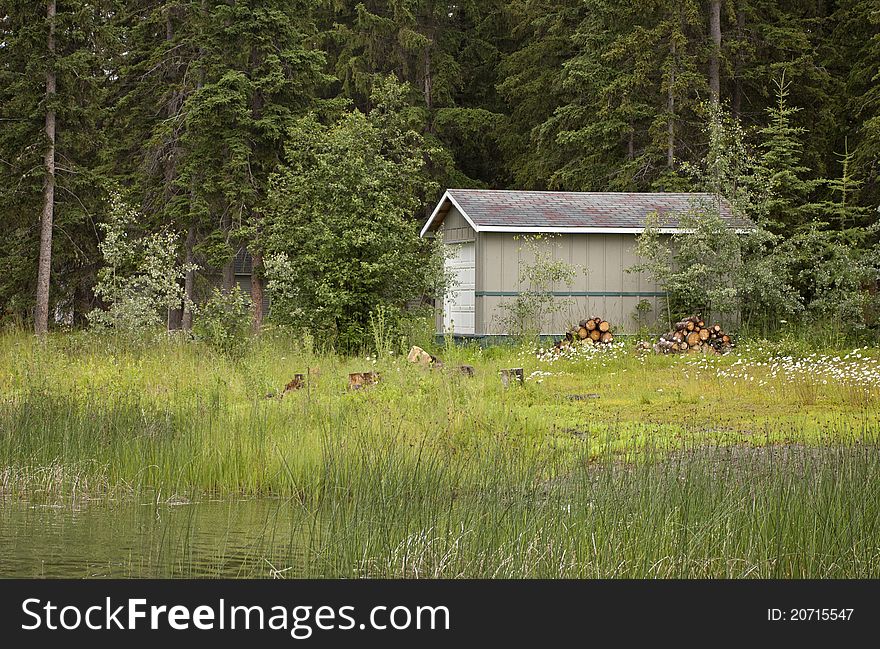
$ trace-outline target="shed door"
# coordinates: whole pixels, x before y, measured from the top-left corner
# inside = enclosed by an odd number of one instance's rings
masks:
[[[456,244],[449,244],[450,254],[445,263],[446,271],[453,279],[453,284],[444,299],[443,318],[444,331],[452,331],[456,334],[475,334],[475,242],[470,242]]]

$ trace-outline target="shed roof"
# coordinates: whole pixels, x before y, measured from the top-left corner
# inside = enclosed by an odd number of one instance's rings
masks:
[[[440,225],[451,207],[455,206],[476,231],[515,232],[586,232],[637,233],[644,230],[647,216],[658,213],[662,231],[674,231],[680,228],[679,217],[701,203],[714,201],[714,195],[703,193],[564,192],[454,189],[446,191],[422,231],[422,236]],[[721,216],[731,227],[747,228],[753,225],[749,220],[733,216],[729,203],[722,201]]]

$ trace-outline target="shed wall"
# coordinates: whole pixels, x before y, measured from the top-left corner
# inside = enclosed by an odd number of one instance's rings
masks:
[[[480,236],[452,204],[439,229],[443,240],[444,244],[456,244],[470,242],[475,242],[475,255],[479,260],[480,250]],[[439,334],[444,332],[443,300],[438,300],[435,312],[435,329]],[[481,334],[479,323],[481,315],[481,308],[480,299],[476,297],[474,306],[475,316],[475,335]],[[479,290],[481,279],[481,270],[479,261],[477,261],[475,271],[475,288]]]
[[[567,327],[583,318],[598,315],[612,322],[616,332],[627,333],[637,330],[638,324],[634,317],[637,304],[644,298],[653,306],[644,323],[650,327],[665,308],[661,289],[643,273],[627,273],[626,269],[638,263],[639,259],[635,252],[636,236],[629,234],[563,234],[543,240],[540,245],[551,252],[554,259],[561,260],[575,267],[578,273],[571,285],[553,286],[554,295],[562,306],[559,312],[546,317],[541,333],[561,334]],[[519,282],[520,268],[534,262],[534,254],[515,233],[478,233],[476,302],[477,306],[476,334],[505,334],[502,304],[512,301],[520,290]]]
[[[441,228],[444,243],[469,242],[475,240],[477,234],[467,221],[455,207],[451,206],[449,211],[444,219]]]

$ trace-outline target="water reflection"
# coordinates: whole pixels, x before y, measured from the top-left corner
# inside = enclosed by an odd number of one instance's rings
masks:
[[[304,539],[309,527],[294,505],[283,500],[261,499],[237,501],[105,504],[90,503],[83,506],[42,505],[18,501],[0,501],[0,577],[126,578],[131,577],[251,577],[295,576],[304,573]]]

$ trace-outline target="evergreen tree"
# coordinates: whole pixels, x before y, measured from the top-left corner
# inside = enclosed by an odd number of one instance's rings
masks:
[[[254,310],[254,326],[258,331],[263,319],[264,285],[262,265],[261,222],[267,194],[269,177],[276,169],[282,156],[285,136],[297,117],[314,105],[320,86],[328,80],[323,72],[324,54],[313,47],[309,39],[314,33],[310,3],[281,0],[249,0],[232,2],[213,2],[209,8],[200,71],[203,79],[185,105],[186,131],[184,142],[190,153],[180,175],[180,183],[191,191],[194,216],[205,212],[215,220],[214,228],[224,229],[223,217],[217,219],[214,214],[229,215],[240,227],[240,233],[252,255],[253,267],[251,296]],[[222,206],[222,211],[210,209],[214,205]]]
[[[132,8],[127,23],[130,45],[123,59],[121,90],[117,108],[121,133],[118,158],[133,187],[140,193],[143,212],[156,223],[173,224],[181,239],[181,264],[191,268],[197,256],[208,271],[222,266],[222,285],[227,291],[233,287],[232,258],[240,245],[247,245],[254,259],[252,294],[255,327],[262,323],[263,293],[259,227],[270,175],[276,169],[282,154],[284,136],[297,117],[315,104],[320,86],[326,82],[323,53],[312,46],[308,38],[316,33],[311,20],[311,5],[273,0],[234,1],[194,0],[190,2],[172,1]],[[184,329],[192,326],[192,313],[185,305],[193,301],[196,277],[191,269],[184,279],[186,301],[179,316]]]
[[[128,3],[116,22],[124,37],[125,46],[115,61],[118,79],[115,85],[113,132],[113,165],[116,176],[140,206],[143,221],[154,229],[169,227],[178,232],[181,243],[181,263],[193,267],[198,225],[207,226],[205,214],[197,214],[190,188],[181,180],[188,153],[185,143],[187,103],[203,80],[204,33],[208,16],[205,0],[157,2],[145,1]],[[179,307],[168,313],[168,328],[191,328],[192,309]],[[194,301],[194,274],[190,269],[184,283],[188,305]]]
[[[4,260],[0,291],[4,313],[23,320],[33,314],[35,332],[44,334],[55,312],[79,320],[91,307],[93,285],[98,262],[96,222],[103,208],[99,165],[105,139],[103,100],[107,83],[106,66],[114,35],[107,25],[113,9],[112,2],[50,1],[41,3],[9,1],[0,12],[0,186],[0,219],[4,224],[4,236],[0,242],[0,255]]]
[[[814,193],[820,185],[821,181],[809,178],[810,169],[803,164],[803,137],[807,129],[792,124],[792,118],[801,109],[788,104],[789,84],[783,74],[776,83],[776,104],[767,109],[768,124],[760,130],[762,155],[760,160],[761,174],[766,180],[765,211],[768,217],[768,225],[774,232],[791,235],[814,218],[817,207],[812,201]]]
[[[863,205],[880,205],[880,0],[841,0],[834,15],[835,26],[830,48],[830,64],[845,80],[845,92],[840,93],[846,97],[845,112],[835,118],[846,127],[852,126],[852,132],[848,133],[853,146],[850,172],[861,182],[857,195]]]
[[[542,154],[559,162],[550,180],[551,186],[576,190],[644,190],[656,186],[677,187],[674,172],[676,158],[694,150],[699,134],[697,108],[700,98],[707,95],[705,79],[699,71],[703,39],[702,13],[696,2],[677,3],[664,0],[635,4],[612,4],[597,0],[586,3],[585,16],[574,35],[575,55],[564,64],[563,85],[570,98],[540,128]]]
[[[343,94],[362,110],[371,110],[371,93],[376,82],[391,73],[410,88],[406,110],[416,115],[426,136],[449,152],[446,161],[435,159],[434,175],[443,185],[466,186],[493,182],[500,173],[495,133],[500,123],[502,107],[495,93],[495,66],[506,30],[501,19],[503,3],[497,0],[480,3],[451,3],[432,0],[370,0],[351,7],[346,3],[334,4],[333,11],[325,20],[334,24],[328,36],[330,57]]]
[[[570,96],[563,86],[563,64],[573,56],[574,46],[571,35],[581,18],[581,2],[574,0],[555,2],[547,0],[518,0],[509,4],[507,22],[511,25],[513,45],[500,61],[497,88],[508,106],[504,120],[499,128],[499,144],[504,155],[506,177],[513,186],[524,189],[546,189],[553,170],[563,163],[556,156],[558,149],[538,151],[540,136],[540,126],[549,120],[559,106],[569,102]]]

